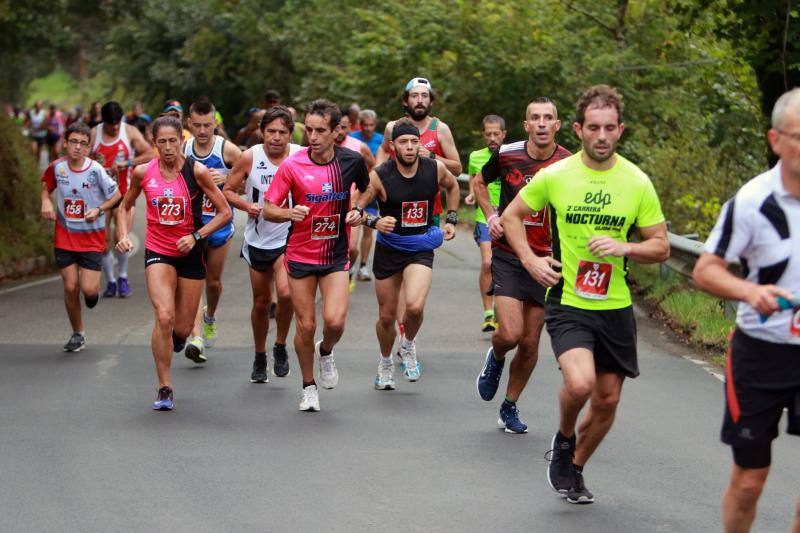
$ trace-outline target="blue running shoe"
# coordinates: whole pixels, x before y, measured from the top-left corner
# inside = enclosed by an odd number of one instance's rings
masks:
[[[107,287],[103,295],[104,298],[108,298],[115,297],[117,293],[117,283],[113,281],[109,281],[107,284]]]
[[[127,298],[132,294],[132,290],[128,282],[127,278],[120,277],[118,280],[118,294],[120,298]]]
[[[519,412],[516,406],[504,401],[500,409],[499,414],[498,425],[507,433],[522,434],[528,431],[527,425],[519,420]]]
[[[170,411],[174,408],[173,395],[173,390],[169,387],[165,386],[158,389],[157,400],[153,404],[153,409],[163,411]]]
[[[476,381],[477,390],[481,398],[486,401],[491,401],[494,397],[497,391],[505,361],[497,361],[494,357],[493,347],[490,347],[487,353],[484,366]]]

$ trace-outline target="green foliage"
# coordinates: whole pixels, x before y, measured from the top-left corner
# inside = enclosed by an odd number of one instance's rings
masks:
[[[40,210],[39,193],[41,189],[29,145],[19,132],[19,127],[3,114],[0,114],[0,166],[3,170],[3,184],[0,188],[0,201],[5,208],[0,213],[0,266],[8,266],[19,260],[43,254],[50,254],[52,250],[52,225],[42,221],[39,216]]]

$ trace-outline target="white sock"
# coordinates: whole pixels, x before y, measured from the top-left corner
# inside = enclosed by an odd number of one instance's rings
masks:
[[[381,355],[380,360],[380,364],[383,365],[388,366],[392,366],[393,364],[393,360],[391,355],[386,357],[385,357]]]
[[[403,349],[405,349],[410,350],[413,346],[415,341],[407,339],[404,335],[400,340],[400,344]]]
[[[128,268],[129,252],[121,253],[117,252],[116,256],[117,258],[118,264],[119,278],[128,278]]]
[[[108,251],[102,255],[102,271],[106,278],[107,282],[116,282],[113,272],[114,268],[114,255],[112,251]]]

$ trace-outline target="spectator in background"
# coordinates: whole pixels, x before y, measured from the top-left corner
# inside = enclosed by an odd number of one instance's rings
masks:
[[[94,101],[91,105],[88,115],[83,121],[91,128],[89,129],[94,128],[98,124],[102,122],[101,111],[101,105],[99,101]]]
[[[41,101],[37,100],[34,104],[34,107],[29,110],[26,116],[25,126],[27,127],[31,141],[31,148],[38,164],[41,154],[42,148],[46,142],[47,132],[47,127],[46,123],[47,115],[46,111],[43,109]]]
[[[350,132],[355,132],[361,130],[360,117],[361,107],[355,102],[350,104],[347,110],[347,114],[350,119]],[[375,152],[372,153],[375,155]]]
[[[142,105],[140,101],[136,101],[133,105],[132,111],[126,115],[126,122],[135,127],[144,135],[145,135],[148,128],[153,119],[148,114],[144,113]]]
[[[376,133],[377,115],[375,111],[370,109],[366,109],[359,112],[358,120],[361,128],[357,131],[352,131],[349,135],[365,143],[370,149],[373,155],[376,155],[378,149],[383,141],[383,134]]]

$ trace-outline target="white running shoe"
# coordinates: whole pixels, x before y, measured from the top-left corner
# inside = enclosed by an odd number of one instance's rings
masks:
[[[402,360],[401,368],[408,381],[414,382],[420,379],[422,369],[420,364],[417,359],[415,341],[412,341],[411,349],[404,349],[401,343],[398,352]]]
[[[302,389],[302,397],[299,406],[299,411],[315,412],[320,412],[319,394],[316,385],[311,385]]]
[[[372,278],[368,268],[365,264],[364,266],[360,267],[357,273],[357,277],[358,281],[371,281]]]
[[[327,356],[322,356],[320,351],[321,341],[320,339],[315,345],[315,355],[317,356],[319,363],[319,376],[322,387],[326,389],[334,389],[338,383],[338,371],[334,360],[333,353]]]
[[[386,364],[380,362],[378,366],[378,371],[374,383],[375,389],[380,390],[395,390],[394,371],[394,363]]]

